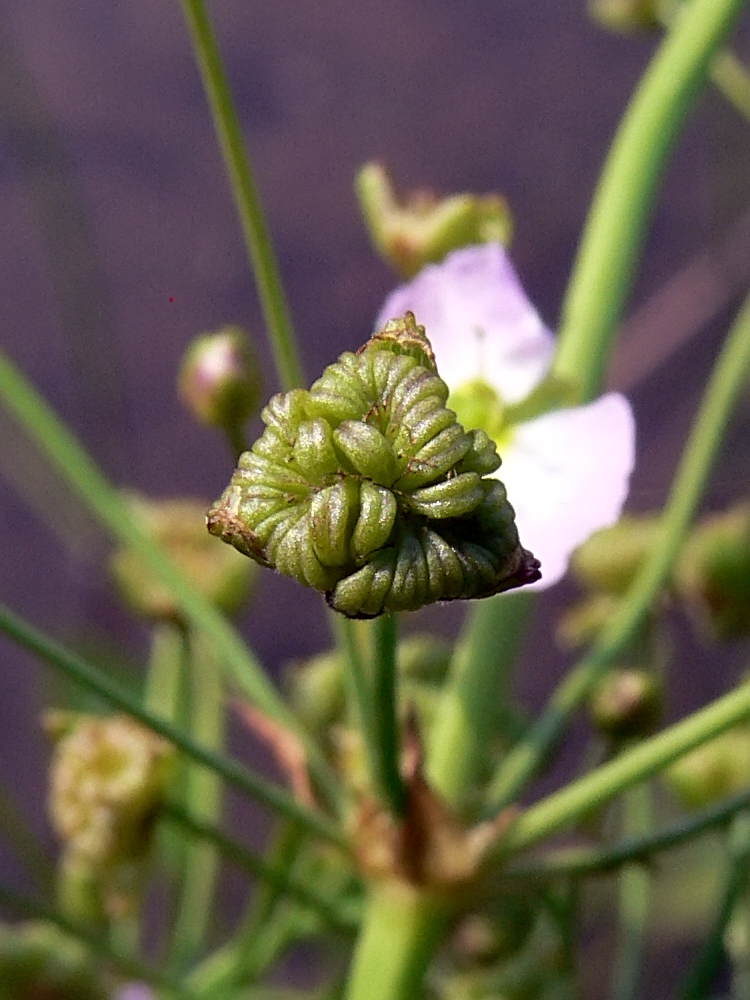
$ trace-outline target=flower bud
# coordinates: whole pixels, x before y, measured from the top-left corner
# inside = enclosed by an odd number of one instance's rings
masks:
[[[592,19],[600,26],[616,33],[629,35],[645,31],[657,31],[661,26],[661,22],[658,16],[658,0],[588,0],[588,10]]]
[[[141,859],[147,852],[154,820],[165,797],[174,751],[169,743],[129,717],[120,714],[107,717],[79,716],[71,730],[56,713],[50,713],[48,729],[62,733],[56,745],[50,771],[49,807],[53,825],[64,844],[66,855],[88,869],[103,872],[116,865]]]
[[[235,612],[247,598],[254,574],[254,565],[228,548],[216,546],[205,532],[205,506],[202,502],[188,499],[152,500],[133,493],[126,496],[140,526],[163,546],[192,583],[213,603],[228,615]],[[135,613],[150,620],[180,621],[180,609],[169,588],[154,575],[138,554],[127,548],[119,548],[113,554],[109,568],[122,598]]]
[[[539,579],[539,563],[519,542],[513,513],[501,481],[488,478],[501,464],[493,443],[482,431],[466,432],[446,405],[449,389],[438,375],[430,343],[410,312],[403,319],[391,321],[356,354],[346,352],[306,391],[297,389],[273,397],[261,414],[267,430],[241,458],[229,486],[208,514],[208,530],[260,563],[325,593],[329,606],[351,618],[371,618],[385,612],[415,610],[432,602],[486,597]]]
[[[491,906],[467,917],[458,925],[453,944],[461,963],[485,965],[506,959],[518,951],[527,941],[536,921],[538,906],[534,905],[533,895],[504,891],[495,898]]]
[[[246,333],[238,326],[226,326],[215,332],[206,333],[196,337],[185,353],[179,372],[178,388],[181,399],[196,418],[202,423],[223,428],[233,436],[254,412],[260,403],[262,388],[260,365]]]
[[[662,689],[656,678],[646,671],[632,668],[618,668],[610,671],[598,684],[590,698],[589,709],[593,726],[607,736],[617,739],[648,735],[657,725],[662,713]]]
[[[622,594],[629,586],[645,558],[652,548],[658,534],[659,524],[658,515],[623,515],[616,524],[596,532],[574,552],[571,561],[572,572],[581,583],[590,589],[601,590],[614,594]]]
[[[695,530],[684,549],[675,574],[675,583],[678,594],[683,598],[697,623],[713,638],[732,638],[750,635],[750,502],[744,502],[723,513],[706,518]]]
[[[101,984],[89,950],[50,923],[30,922],[12,926],[0,924],[0,1000],[97,1000],[105,1000],[110,995]]]
[[[567,650],[575,649],[593,642],[618,608],[621,599],[608,593],[596,592],[587,596],[582,600],[565,609],[558,620],[556,631],[556,638],[560,647]]]
[[[451,251],[465,246],[488,242],[509,243],[512,232],[512,221],[506,200],[498,195],[475,196],[467,193],[440,198],[428,191],[416,191],[402,202],[398,200],[385,168],[377,163],[368,163],[360,170],[356,182],[356,190],[373,245],[380,254],[401,276],[409,278],[418,273],[426,264],[440,262]]]
[[[665,780],[675,795],[686,808],[699,808],[747,789],[750,784],[750,727],[741,724],[690,752],[671,765],[664,773]]]
[[[331,726],[340,721],[344,716],[346,700],[345,682],[343,668],[344,663],[343,658],[335,649],[301,662],[293,662],[289,665],[288,680],[293,708],[299,717],[312,733],[319,735],[327,734]]]

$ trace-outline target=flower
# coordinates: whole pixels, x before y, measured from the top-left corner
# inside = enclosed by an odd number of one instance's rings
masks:
[[[555,349],[554,338],[528,300],[506,252],[500,244],[492,243],[456,250],[440,264],[426,267],[416,278],[389,294],[374,327],[379,330],[391,318],[412,311],[432,342],[441,376],[450,388],[449,404],[465,427],[484,429],[496,442],[503,461],[499,473],[515,511],[521,542],[541,560],[542,578],[535,586],[539,590],[553,585],[564,575],[572,551],[595,531],[616,522],[625,501],[634,460],[635,430],[631,407],[622,395],[609,392],[590,404],[544,412],[533,405],[549,372]]]

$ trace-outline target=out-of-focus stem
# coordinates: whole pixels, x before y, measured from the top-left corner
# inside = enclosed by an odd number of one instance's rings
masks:
[[[724,43],[744,5],[743,0],[690,0],[683,5],[673,28],[658,50],[631,101],[606,160],[588,216],[563,305],[554,374],[577,385],[580,401],[590,400],[599,390],[608,364],[616,330],[631,285],[655,196],[667,161],[718,50]]]
[[[302,386],[303,380],[296,341],[275,255],[269,234],[223,62],[205,4],[200,0],[182,0],[183,11],[187,21],[213,120],[215,130],[225,163],[259,295],[281,385],[284,390]]]

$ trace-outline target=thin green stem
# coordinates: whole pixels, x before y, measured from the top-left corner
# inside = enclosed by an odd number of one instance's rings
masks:
[[[324,897],[309,885],[294,880],[287,867],[270,863],[259,854],[244,846],[215,827],[189,814],[182,808],[170,803],[165,806],[164,817],[167,821],[175,823],[195,837],[207,840],[214,844],[226,858],[256,878],[272,886],[280,893],[293,899],[312,910],[334,929],[343,934],[351,934],[355,926],[353,919],[337,905],[335,900]]]
[[[641,865],[627,865],[620,874],[618,928],[613,980],[611,995],[612,1000],[636,1000],[640,993],[652,883],[652,873]],[[645,834],[651,828],[652,820],[651,788],[645,783],[628,790],[623,799],[624,816],[623,829],[628,834]]]
[[[137,958],[129,954],[125,954],[113,948],[106,939],[87,930],[68,920],[56,911],[5,886],[0,885],[0,906],[26,919],[42,920],[51,923],[90,949],[98,959],[102,959],[120,973],[143,982],[175,1000],[198,1000],[196,994],[189,990],[171,976],[148,966]]]
[[[200,0],[182,0],[182,7],[189,29],[204,88],[207,96],[219,145],[222,152],[258,291],[281,385],[286,390],[304,385],[302,371],[289,312],[277,264],[223,62],[205,4]]]
[[[587,655],[567,676],[554,693],[547,707],[526,736],[508,755],[491,786],[488,796],[488,813],[495,812],[515,799],[540,768],[563,731],[572,713],[581,703],[603,672],[642,625],[655,599],[666,583],[715,462],[734,405],[745,383],[750,365],[750,302],[748,298],[734,323],[714,367],[678,468],[662,518],[658,539],[611,620]]]
[[[744,5],[743,0],[689,0],[681,6],[679,18],[657,52],[632,99],[608,155],[590,209],[562,309],[557,353],[553,368],[554,374],[576,384],[581,402],[592,398],[599,390],[607,368],[615,334],[631,285],[653,203],[669,156],[708,73],[713,59],[730,33]]]
[[[730,848],[731,860],[717,914],[708,934],[704,939],[691,965],[683,988],[679,1000],[704,1000],[711,995],[711,988],[721,969],[725,958],[725,935],[737,903],[748,887],[750,852],[750,817],[746,814],[736,818],[730,837]]]
[[[219,855],[215,846],[209,840],[189,846],[185,853],[180,900],[172,935],[170,963],[175,970],[187,968],[200,952],[211,919],[213,898],[218,873]],[[190,638],[190,658],[191,706],[189,732],[200,744],[213,752],[220,752],[224,749],[225,705],[221,671],[209,643],[203,637],[193,634]],[[185,803],[190,813],[208,822],[217,823],[221,814],[222,788],[216,772],[191,764],[187,772]]]
[[[132,716],[171,742],[193,760],[213,770],[241,792],[305,826],[314,835],[342,846],[346,843],[341,830],[325,816],[307,809],[284,790],[266,781],[230,759],[220,756],[201,746],[173,724],[144,709],[139,702],[98,669],[33,628],[0,603],[0,631],[44,660],[70,679],[96,693],[118,709]]]
[[[34,881],[39,890],[48,891],[54,883],[54,869],[50,859],[17,803],[4,784],[0,784],[0,834],[13,851],[17,859],[23,866],[26,872]]]
[[[224,616],[220,614],[186,578],[155,540],[142,531],[128,506],[75,438],[41,396],[0,350],[0,399],[47,459],[115,538],[138,553],[152,572],[170,589],[188,623],[210,639],[221,662],[242,694],[267,715],[293,730],[302,740],[308,754],[311,768],[321,788],[332,803],[336,802],[337,782],[318,747],[299,727],[294,716],[242,639]]]
[[[513,668],[535,601],[535,595],[527,592],[514,592],[473,603],[452,661],[450,674],[430,734],[427,774],[433,787],[454,808],[459,809],[469,801],[486,771],[488,744],[511,713]]]
[[[648,863],[653,855],[694,839],[708,830],[725,824],[739,812],[750,807],[750,791],[746,791],[705,809],[663,829],[628,839],[608,849],[584,848],[567,848],[554,851],[540,859],[509,865],[503,871],[503,877],[513,880],[545,880],[563,877],[581,877],[602,875],[631,862]]]
[[[662,770],[674,760],[750,716],[750,685],[743,685],[687,718],[656,735],[534,805],[521,814],[498,845],[498,856],[507,856],[524,850],[554,833],[560,832],[590,810],[605,803],[628,788]]]
[[[373,764],[379,793],[395,816],[402,816],[406,807],[406,792],[400,769],[400,742],[397,710],[396,687],[397,682],[396,665],[397,617],[393,614],[383,614],[373,622],[373,687],[372,696],[376,729]]]

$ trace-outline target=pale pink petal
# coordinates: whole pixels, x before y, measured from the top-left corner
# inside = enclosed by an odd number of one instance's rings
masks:
[[[525,398],[546,374],[554,352],[554,339],[527,298],[504,247],[496,242],[453,251],[441,264],[426,267],[418,276],[389,295],[377,319],[376,329],[410,310],[425,329],[435,352],[439,372],[451,389],[458,389],[470,381],[481,378],[495,389],[505,403],[515,403]]]
[[[564,575],[572,551],[597,530],[613,523],[618,519],[627,494],[635,454],[635,427],[631,407],[622,395],[610,393],[585,406],[557,411],[514,427],[512,440],[502,454],[503,463],[497,474],[506,486],[509,500],[515,511],[521,544],[541,560],[542,578],[533,589],[544,589],[553,585]]]

